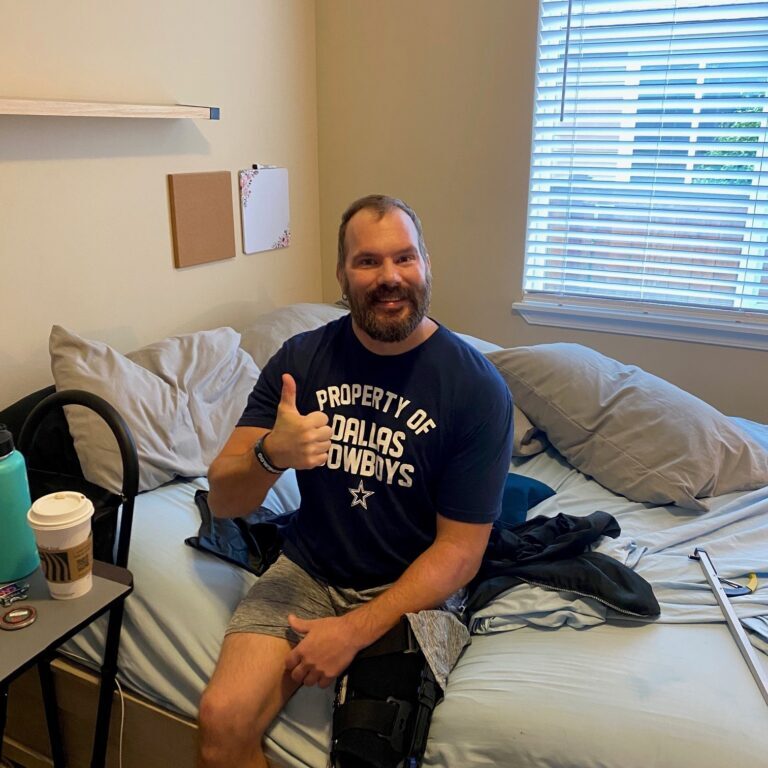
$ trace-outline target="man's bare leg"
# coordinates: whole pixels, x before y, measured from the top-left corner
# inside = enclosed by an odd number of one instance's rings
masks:
[[[264,732],[299,686],[285,671],[285,658],[292,647],[288,641],[280,638],[250,633],[233,633],[225,637],[216,669],[201,699],[199,719],[200,737],[198,768],[269,768],[261,746]]]

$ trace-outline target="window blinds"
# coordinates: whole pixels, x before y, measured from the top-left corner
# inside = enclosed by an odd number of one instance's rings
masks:
[[[541,0],[538,60],[524,286],[527,298],[571,297],[750,312],[768,312],[768,2],[728,0]]]

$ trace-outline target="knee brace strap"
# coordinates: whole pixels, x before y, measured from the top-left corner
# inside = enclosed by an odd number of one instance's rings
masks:
[[[360,652],[337,682],[334,707],[331,761],[334,768],[415,768],[420,765],[425,748],[432,711],[442,697],[442,692],[411,630],[407,620],[404,616],[400,623],[378,641]]]

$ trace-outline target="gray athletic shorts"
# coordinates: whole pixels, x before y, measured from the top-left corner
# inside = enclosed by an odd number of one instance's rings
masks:
[[[349,588],[339,588],[323,585],[297,565],[281,554],[273,565],[261,576],[235,610],[225,634],[247,632],[285,638],[294,645],[302,639],[289,626],[287,618],[290,612],[302,619],[315,619],[341,615],[382,593],[389,585],[359,591]]]

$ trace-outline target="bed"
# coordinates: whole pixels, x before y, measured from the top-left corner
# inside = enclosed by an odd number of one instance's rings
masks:
[[[527,768],[615,768],[760,766],[768,761],[768,706],[731,636],[698,562],[689,558],[696,547],[707,549],[721,576],[745,584],[754,573],[755,590],[732,601],[764,670],[768,670],[768,427],[723,415],[660,379],[574,344],[505,349],[465,336],[495,363],[515,396],[516,441],[511,473],[541,482],[555,493],[526,511],[527,516],[588,515],[598,510],[611,514],[622,528],[618,539],[602,539],[596,547],[650,582],[662,611],[658,619],[642,620],[613,611],[595,599],[521,584],[503,592],[468,618],[472,638],[451,674],[443,700],[434,711],[424,766],[494,765]],[[345,310],[327,305],[295,305],[266,314],[241,333],[219,328],[206,339],[167,340],[126,356],[63,329],[52,332],[51,351],[57,388],[86,388],[111,400],[135,429],[147,489],[136,498],[130,560],[136,591],[127,601],[119,662],[121,686],[152,706],[152,720],[193,723],[201,690],[212,672],[229,615],[256,577],[245,570],[184,544],[201,526],[194,493],[208,488],[203,470],[217,446],[215,435],[233,421],[260,368],[286,337],[336,317]],[[327,764],[333,691],[308,688],[299,690],[267,734],[267,753],[277,766],[321,768]],[[85,476],[107,490],[118,481],[108,446],[89,423],[66,415]],[[65,650],[79,663],[97,665],[105,628],[97,623],[71,641]],[[299,504],[295,477],[288,471],[265,499],[266,514],[288,512]],[[148,726],[138,733],[127,725],[122,765],[146,765]],[[21,717],[9,721],[10,758],[44,750],[39,745],[25,749]],[[174,748],[178,764],[191,764],[195,729],[188,727],[179,738],[189,743]],[[101,458],[82,450],[86,437],[98,446]],[[154,410],[136,401],[161,397]],[[199,445],[184,434],[190,420]],[[185,455],[168,458],[169,445]],[[153,390],[143,371],[159,380]],[[190,402],[201,391],[206,404]]]

